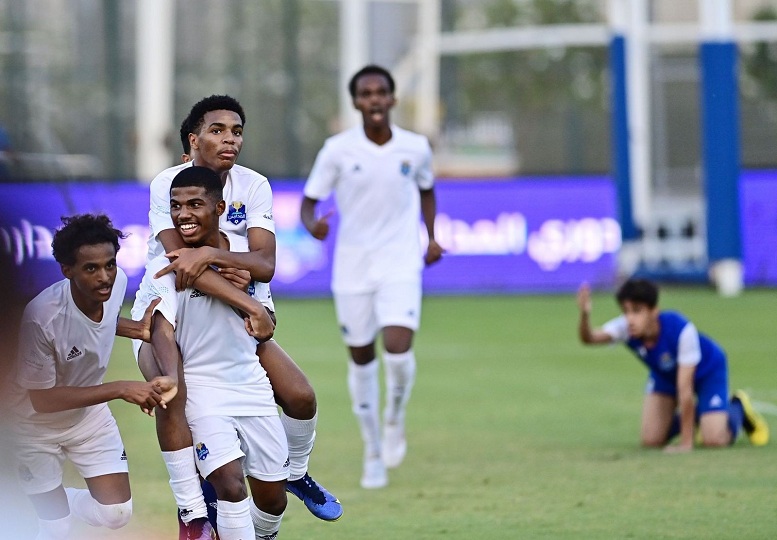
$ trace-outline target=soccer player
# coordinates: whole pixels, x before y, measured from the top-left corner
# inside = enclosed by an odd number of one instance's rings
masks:
[[[263,306],[244,292],[230,285],[228,303],[190,287],[176,293],[175,275],[157,273],[170,262],[163,254],[148,263],[137,297],[139,303],[147,304],[156,297],[163,299],[156,308],[151,335],[153,356],[166,369],[177,369],[182,359],[187,395],[185,414],[195,445],[199,472],[212,484],[217,494],[218,535],[223,540],[276,537],[286,505],[285,483],[289,473],[288,448],[270,383],[256,356],[256,342],[251,336],[262,338],[255,330],[255,319],[271,319]],[[228,239],[219,232],[219,217],[226,209],[219,175],[208,167],[186,167],[175,176],[170,187],[171,218],[178,232],[187,244],[197,248],[207,246],[228,250]],[[233,311],[233,305],[253,315],[243,320]],[[245,485],[246,475],[251,489],[250,500]]]
[[[623,314],[598,328],[592,328],[590,322],[592,303],[589,286],[585,283],[579,289],[577,299],[580,314],[578,330],[580,340],[585,344],[623,343],[648,367],[649,373],[643,406],[641,436],[642,445],[648,447],[663,447],[670,453],[692,451],[694,443],[694,427],[698,423],[701,445],[709,447],[720,447],[733,444],[743,426],[751,443],[756,446],[767,445],[769,437],[768,424],[753,408],[746,393],[739,389],[729,401],[727,357],[724,351],[715,341],[698,331],[694,324],[678,312],[660,310],[658,306],[659,290],[653,282],[641,279],[632,279],[625,282],[616,293],[616,299]],[[679,434],[679,443],[665,446],[672,438]]]
[[[150,411],[175,396],[175,387],[171,378],[156,378],[149,382],[133,381],[103,382],[112,348],[115,334],[149,340],[149,320],[140,325],[119,316],[128,279],[115,262],[121,234],[106,216],[85,214],[63,219],[63,225],[53,236],[53,254],[65,278],[45,289],[26,306],[21,323],[14,406],[15,419],[14,426],[20,484],[31,500],[39,518],[38,540],[67,538],[74,515],[91,525],[117,529],[127,524],[133,512],[126,455],[117,425],[107,405],[109,400],[122,399]],[[63,488],[62,465],[69,458],[84,479],[89,489]]]
[[[386,467],[397,467],[406,455],[405,412],[415,377],[416,363],[411,341],[419,325],[421,306],[421,275],[424,263],[431,264],[439,260],[443,251],[434,238],[436,203],[433,187],[432,154],[427,137],[399,128],[390,121],[390,112],[395,104],[395,85],[391,74],[381,66],[368,65],[352,76],[348,88],[355,108],[362,114],[362,125],[329,138],[320,151],[305,185],[301,213],[302,223],[315,238],[323,241],[329,233],[329,214],[316,218],[316,205],[334,191],[340,218],[333,265],[332,288],[337,317],[350,353],[348,384],[354,412],[359,422],[365,449],[361,487],[369,489],[385,487],[388,482]],[[375,342],[378,332],[382,332],[386,393],[382,439],[379,407],[378,364],[376,360]],[[424,258],[421,245],[419,218],[422,213],[429,244]]]
[[[187,162],[167,169],[158,175],[151,184],[149,258],[167,252],[174,261],[160,272],[174,272],[178,289],[194,285],[201,291],[226,301],[230,281],[240,283],[240,269],[248,270],[257,288],[257,295],[270,310],[274,309],[267,284],[273,276],[275,265],[275,240],[272,216],[272,193],[267,179],[253,170],[235,164],[244,143],[242,137],[245,115],[240,104],[233,97],[213,95],[195,104],[181,126],[182,141]],[[337,520],[342,514],[342,507],[338,500],[308,475],[308,463],[315,439],[317,409],[314,391],[302,371],[273,339],[259,344],[258,353],[275,393],[276,401],[282,408],[281,420],[287,435],[290,457],[290,476],[287,489],[301,499],[313,514],[324,520]],[[192,249],[185,244],[173,225],[170,215],[169,189],[174,175],[193,164],[208,167],[219,174],[229,206],[221,218],[221,228],[233,236],[233,251],[206,246]],[[199,538],[207,512],[193,458],[192,442],[183,409],[174,403],[168,409],[157,414],[158,438],[171,479],[171,485],[181,516],[187,527],[181,529],[181,538]],[[145,346],[141,346],[138,355],[139,365],[147,378],[159,374],[157,364]],[[237,253],[234,245],[238,240],[249,247]]]

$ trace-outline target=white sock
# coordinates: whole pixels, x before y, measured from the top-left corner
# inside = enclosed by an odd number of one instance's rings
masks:
[[[233,502],[218,500],[217,511],[218,535],[221,540],[250,540],[255,537],[254,528],[251,515],[249,503],[249,497],[239,502]]]
[[[53,520],[38,519],[39,530],[35,540],[62,540],[68,538],[72,525],[72,513],[67,516]]]
[[[309,457],[312,451],[316,436],[317,412],[312,419],[304,420],[300,420],[292,418],[281,412],[280,418],[286,434],[289,454],[289,480],[296,480],[304,476],[308,469]]]
[[[174,451],[163,451],[162,456],[168,471],[170,479],[170,485],[177,505],[181,513],[181,519],[187,523],[193,519],[201,517],[207,517],[207,510],[195,462],[193,446]]]
[[[384,412],[384,421],[393,424],[403,421],[407,404],[409,400],[415,379],[416,371],[416,363],[414,353],[411,348],[407,352],[396,354],[383,351],[384,370],[386,385],[386,404]]]
[[[379,382],[378,363],[374,360],[366,364],[359,365],[349,360],[348,375],[348,384],[352,402],[352,409],[358,420],[365,445],[365,455],[375,457],[380,456],[381,443],[379,411]]]
[[[69,487],[65,489],[70,508],[72,514],[93,527],[106,527],[112,529],[117,529],[126,525],[130,520],[132,513],[132,498],[123,503],[104,505],[100,503],[92,497],[88,489],[80,489]]]
[[[270,514],[259,509],[252,499],[250,502],[250,512],[254,528],[256,540],[271,540],[276,538],[280,528],[282,519],[284,514],[282,513],[277,516]]]

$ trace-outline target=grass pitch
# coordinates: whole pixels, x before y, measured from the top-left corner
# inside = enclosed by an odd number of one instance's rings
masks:
[[[311,462],[311,474],[340,498],[346,510],[337,523],[324,523],[311,516],[300,502],[290,496],[280,538],[353,539],[373,538],[456,539],[622,539],[776,538],[777,530],[776,506],[777,442],[755,449],[743,437],[731,448],[719,450],[697,449],[689,455],[668,455],[638,446],[639,420],[646,369],[623,347],[584,348],[576,338],[577,308],[571,296],[433,297],[425,299],[422,326],[416,340],[418,376],[408,416],[408,455],[401,468],[391,471],[387,489],[366,492],[359,487],[362,445],[346,389],[346,351],[339,337],[331,300],[276,300],[279,318],[278,341],[297,360],[316,388],[319,406],[318,438]],[[728,351],[732,389],[745,388],[777,433],[777,371],[774,366],[777,343],[774,320],[777,290],[748,290],[738,298],[722,299],[708,288],[663,288],[661,307],[681,310]],[[92,532],[92,538],[176,539],[175,508],[155,438],[153,421],[125,402],[112,402],[129,454],[135,516],[125,530]],[[108,379],[140,378],[127,341],[118,339]],[[618,313],[611,294],[595,294],[592,321],[598,325]],[[90,528],[82,526],[79,538],[87,537]],[[66,484],[82,485],[70,474]],[[17,516],[30,516],[23,504]],[[26,529],[34,534],[34,519]]]

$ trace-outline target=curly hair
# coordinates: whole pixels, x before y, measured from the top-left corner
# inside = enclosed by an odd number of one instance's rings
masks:
[[[55,232],[51,246],[55,260],[62,265],[73,265],[76,261],[76,253],[79,248],[85,245],[93,245],[105,243],[109,243],[113,245],[117,253],[120,248],[119,239],[125,239],[126,235],[114,227],[111,221],[105,214],[82,214],[61,218],[63,226]]]
[[[204,122],[204,117],[206,113],[218,110],[226,110],[234,112],[239,115],[242,124],[245,125],[246,121],[244,110],[238,101],[233,97],[226,95],[212,95],[202,99],[193,106],[186,120],[188,127],[190,133],[198,133]]]

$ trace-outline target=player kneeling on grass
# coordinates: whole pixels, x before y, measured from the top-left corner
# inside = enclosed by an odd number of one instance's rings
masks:
[[[185,413],[193,439],[197,466],[201,475],[211,483],[217,494],[218,535],[223,540],[276,538],[287,502],[285,487],[289,473],[288,446],[269,380],[256,355],[256,338],[271,337],[272,322],[264,306],[236,287],[229,286],[229,304],[191,287],[176,293],[174,275],[168,273],[154,278],[169,262],[162,254],[149,262],[137,298],[147,305],[155,297],[161,298],[153,317],[151,339],[152,351],[162,373],[176,373],[182,359],[184,381],[187,392]],[[228,240],[219,232],[219,217],[225,209],[219,175],[209,168],[194,166],[183,169],[173,180],[170,189],[170,207],[173,224],[186,243],[193,247],[209,246],[229,250]],[[235,308],[247,313],[244,319],[236,313]],[[251,499],[246,489],[245,477],[250,485]]]
[[[55,233],[52,244],[53,254],[66,278],[50,286],[33,299],[25,309],[21,326],[17,375],[14,390],[15,440],[20,484],[31,500],[39,518],[38,540],[69,538],[73,514],[91,525],[117,529],[127,524],[133,512],[126,455],[117,425],[107,405],[109,400],[122,399],[150,411],[173,397],[176,390],[173,379],[161,377],[148,382],[132,381],[103,382],[115,335],[149,340],[150,311],[141,323],[119,317],[128,278],[116,265],[116,255],[122,233],[114,228],[106,215],[82,215],[63,219],[64,226]],[[63,488],[62,464],[68,457],[85,480],[88,489]]]
[[[751,443],[756,446],[768,444],[769,430],[767,423],[753,408],[747,395],[739,389],[729,401],[728,392],[728,374],[726,354],[719,345],[696,329],[695,325],[680,313],[660,310],[658,306],[658,288],[651,281],[633,278],[622,285],[615,296],[623,314],[598,328],[592,329],[589,321],[592,304],[589,287],[585,284],[579,289],[577,299],[580,312],[579,327],[579,339],[586,344],[624,343],[650,369],[643,407],[641,437],[643,446],[662,447],[678,434],[681,440],[675,445],[665,447],[666,452],[687,452],[692,450],[694,442],[694,427],[698,423],[701,446],[720,447],[732,444],[743,427]]]

